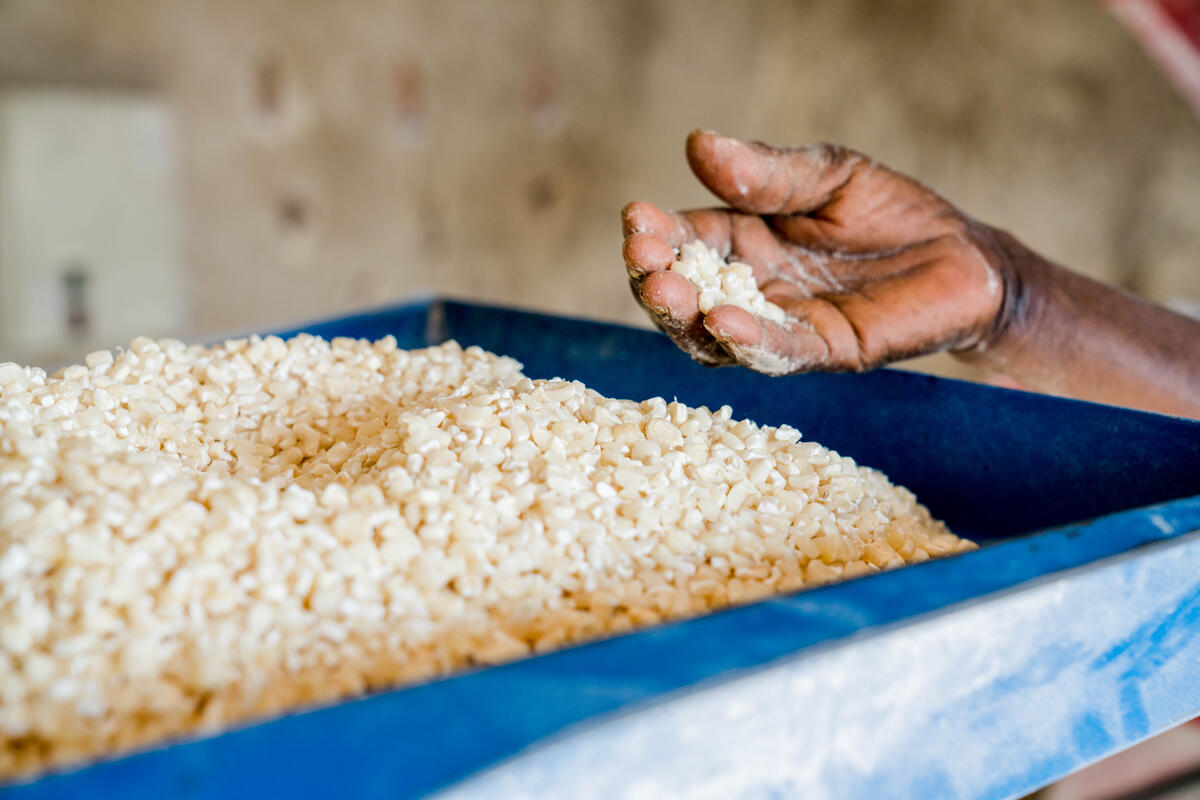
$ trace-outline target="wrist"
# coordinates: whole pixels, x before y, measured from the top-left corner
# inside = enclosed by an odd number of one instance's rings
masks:
[[[1051,274],[1057,267],[1024,245],[1008,232],[976,222],[970,222],[967,234],[969,241],[987,263],[1000,283],[1000,302],[991,317],[982,321],[980,333],[969,346],[951,351],[960,360],[1003,371],[1013,352],[1018,351],[1032,338],[1036,338],[1035,330],[1038,324],[1040,301]]]
[[[1200,417],[1200,324],[1129,293],[1064,268],[1032,252],[1007,233],[979,225],[976,239],[980,251],[1003,279],[1003,298],[985,335],[978,337],[976,345],[957,352],[956,356],[1009,376],[1030,390],[1172,414]]]

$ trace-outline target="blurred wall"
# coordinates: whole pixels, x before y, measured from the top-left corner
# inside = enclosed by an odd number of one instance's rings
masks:
[[[177,331],[186,311],[178,218],[179,212],[176,164],[170,114],[153,94],[112,90],[12,87],[0,90],[0,359],[42,365],[74,361],[82,353],[127,342],[140,335],[164,335]]]
[[[0,0],[0,86],[39,83],[141,87],[159,91],[174,112],[180,139],[184,256],[190,282],[191,318],[179,326],[194,336],[259,328],[384,302],[421,292],[439,292],[644,324],[627,290],[619,250],[618,208],[637,197],[676,207],[712,202],[687,172],[681,148],[688,129],[706,127],[781,143],[834,140],[859,148],[926,181],[980,219],[1004,226],[1055,259],[1161,300],[1200,297],[1200,124],[1100,3],[1077,0],[756,2],[428,2],[376,0],[242,2],[238,0]]]

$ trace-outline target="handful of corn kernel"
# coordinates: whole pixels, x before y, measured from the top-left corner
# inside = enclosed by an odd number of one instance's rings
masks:
[[[704,315],[719,305],[733,305],[779,324],[783,324],[787,318],[785,311],[779,306],[768,300],[758,287],[752,267],[747,264],[735,261],[727,263],[718,252],[699,239],[681,246],[676,260],[670,265],[669,270],[685,277],[696,287],[698,307]]]
[[[452,343],[406,352],[390,337],[376,342],[303,336],[239,339],[214,348],[138,338],[127,351],[95,353],[52,376],[10,363],[0,368],[0,776],[29,773],[282,711],[439,675],[467,665],[502,661],[770,595],[890,568],[974,546],[946,531],[905,489],[782,426],[775,428],[658,398],[636,402],[605,397],[577,382],[530,380],[514,360]]]

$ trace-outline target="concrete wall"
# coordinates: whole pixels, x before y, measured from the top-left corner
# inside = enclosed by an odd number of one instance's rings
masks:
[[[191,288],[193,334],[263,327],[432,291],[641,323],[622,276],[617,211],[628,200],[642,198],[673,206],[711,203],[682,159],[683,136],[696,126],[785,143],[825,139],[847,143],[923,178],[978,217],[1010,229],[1050,256],[1158,299],[1200,297],[1200,124],[1101,4],[1076,0],[855,0],[847,2],[634,2],[504,2],[149,0],[0,0],[0,82],[145,86],[160,91],[176,114],[183,183],[184,252]]]

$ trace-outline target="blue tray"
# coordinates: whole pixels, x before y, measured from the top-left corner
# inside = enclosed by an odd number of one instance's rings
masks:
[[[736,414],[764,423],[785,423],[908,486],[957,532],[985,544],[979,551],[826,587],[249,726],[206,739],[182,742],[0,791],[5,798],[326,796],[398,798],[422,796],[631,797],[1013,797],[1200,713],[1200,537],[1184,535],[1200,529],[1200,423],[889,370],[860,375],[810,375],[771,380],[742,370],[710,370],[694,365],[659,334],[605,324],[437,299],[304,326],[322,336],[395,337],[408,348],[452,338],[519,358],[531,376],[577,378],[605,394],[634,398],[660,395],[695,404],[732,404]]]

